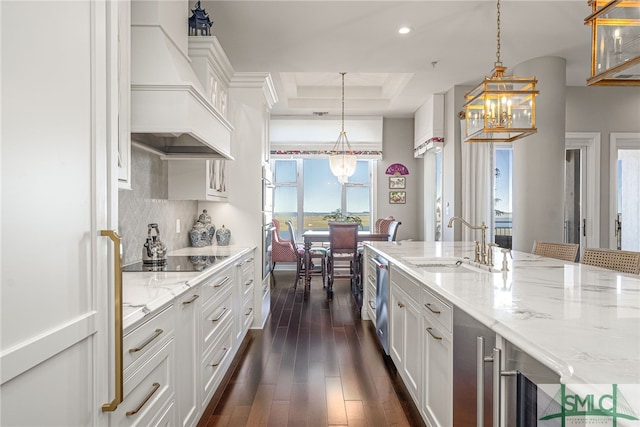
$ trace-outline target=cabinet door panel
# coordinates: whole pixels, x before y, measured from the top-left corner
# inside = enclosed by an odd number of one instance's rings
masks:
[[[423,325],[424,329],[423,342],[425,369],[423,379],[423,388],[424,392],[422,410],[434,427],[444,427],[452,425],[452,386],[453,376],[452,372],[453,350],[452,342],[440,327],[434,327],[435,324],[424,318]]]
[[[390,313],[389,324],[390,336],[389,349],[390,355],[397,368],[401,368],[404,356],[403,342],[404,316],[403,311],[404,301],[401,292],[392,286],[390,290]]]
[[[404,335],[403,339],[404,351],[404,363],[402,369],[405,382],[409,391],[416,402],[420,402],[421,390],[420,391],[421,373],[423,361],[421,349],[421,315],[416,305],[409,299],[403,308],[404,326]]]

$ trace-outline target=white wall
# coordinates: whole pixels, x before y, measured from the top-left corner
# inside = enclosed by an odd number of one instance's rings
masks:
[[[599,132],[601,136],[600,173],[600,247],[608,247],[610,238],[613,228],[609,212],[610,181],[609,177],[610,153],[610,132],[640,132],[640,87],[629,87],[567,87],[566,98],[566,132]]]
[[[420,159],[413,158],[414,122],[413,118],[391,119],[383,120],[383,159],[378,162],[377,171],[377,186],[376,191],[377,203],[375,213],[376,218],[385,217],[391,215],[402,223],[398,230],[397,240],[403,240],[408,239],[421,240],[422,215],[419,215],[423,198],[421,191],[422,186],[421,181],[423,175],[419,169]],[[408,167],[409,173],[406,177],[406,204],[389,204],[389,176],[385,174],[387,167],[394,163],[400,163]]]

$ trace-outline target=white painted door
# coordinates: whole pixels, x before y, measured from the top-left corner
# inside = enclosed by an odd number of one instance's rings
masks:
[[[104,425],[107,421],[100,407],[113,399],[110,323],[108,291],[114,279],[113,246],[100,230],[117,228],[117,153],[109,141],[118,139],[111,132],[112,112],[108,110],[108,28],[110,3],[96,0],[76,2],[48,1],[36,2],[0,1],[2,86],[1,170],[2,175],[0,239],[1,243],[0,367],[1,379],[0,425],[77,426]]]
[[[610,177],[611,187],[611,222],[613,226],[611,244],[611,248],[634,251],[640,251],[640,199],[640,133],[612,133],[610,138],[611,150],[611,172]]]

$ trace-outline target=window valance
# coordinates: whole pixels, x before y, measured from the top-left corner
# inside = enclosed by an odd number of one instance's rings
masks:
[[[290,117],[282,118],[272,117],[270,124],[270,151],[272,157],[325,157],[329,155],[337,140],[341,127],[341,122],[339,118],[328,118],[324,117],[315,119]],[[345,118],[345,131],[354,154],[363,159],[382,159],[382,151],[383,121],[382,117],[359,117],[357,118]]]

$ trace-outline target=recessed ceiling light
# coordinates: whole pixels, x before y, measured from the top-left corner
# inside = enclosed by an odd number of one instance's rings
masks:
[[[403,26],[398,29],[398,33],[403,35],[406,34],[410,33],[412,30],[412,28],[407,26]]]

